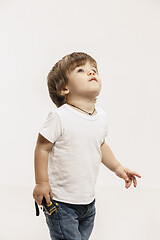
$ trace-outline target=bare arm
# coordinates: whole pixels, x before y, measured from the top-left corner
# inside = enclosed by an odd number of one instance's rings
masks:
[[[37,141],[37,143],[34,154],[34,160],[35,176],[35,180],[37,184],[40,183],[44,182],[48,182],[49,178],[48,180],[48,158],[49,152],[50,152],[52,147],[52,143],[51,143],[41,135],[39,134]]]
[[[41,204],[43,197],[45,197],[48,204],[50,201],[50,196],[52,196],[52,192],[49,184],[48,171],[48,156],[50,151],[51,151],[53,145],[54,144],[50,142],[41,135],[39,133],[36,146],[34,154],[34,161],[35,175],[35,179],[36,185],[33,192],[33,196],[35,200],[36,200],[38,204]]]
[[[122,165],[118,162],[110,148],[109,145],[104,142],[101,146],[102,158],[102,163],[108,168],[112,171],[115,172],[117,168],[118,167]]]
[[[141,178],[141,175],[136,172],[125,167],[120,164],[115,157],[109,146],[104,142],[101,146],[102,158],[102,163],[108,168],[112,171],[119,177],[124,179],[125,181],[125,187],[128,188],[131,186],[133,180],[134,187],[138,186],[137,185],[137,181],[135,176]]]

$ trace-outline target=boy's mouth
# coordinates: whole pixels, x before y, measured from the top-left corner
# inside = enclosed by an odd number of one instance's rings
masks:
[[[94,77],[89,80],[90,81],[95,80],[96,81],[98,80]]]

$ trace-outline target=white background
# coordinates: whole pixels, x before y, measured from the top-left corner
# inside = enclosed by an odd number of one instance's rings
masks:
[[[118,161],[126,167],[136,171],[142,176],[138,181],[137,188],[131,187],[126,190],[124,181],[104,166],[100,167],[96,190],[97,202],[96,201],[97,212],[94,229],[90,239],[95,240],[133,239],[142,240],[159,239],[160,217],[160,179],[159,175],[160,161],[160,69],[160,2],[156,0],[106,0],[92,1],[60,0],[54,1],[22,0],[0,1],[0,73],[1,85],[0,89],[1,117],[1,149],[0,153],[1,165],[0,169],[1,205],[1,220],[0,240],[18,239],[33,240],[49,239],[48,229],[43,215],[35,217],[34,202],[32,198],[32,193],[34,186],[34,150],[39,130],[50,110],[56,108],[50,98],[48,93],[46,77],[53,65],[64,56],[75,51],[85,52],[92,56],[97,62],[102,82],[102,89],[97,102],[107,113],[109,124],[109,134],[106,140],[111,148]]]

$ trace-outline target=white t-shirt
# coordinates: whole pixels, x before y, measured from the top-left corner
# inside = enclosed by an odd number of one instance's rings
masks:
[[[46,119],[39,132],[43,136],[52,143],[54,143],[48,159],[48,171],[49,181],[53,194],[53,199],[64,202],[74,204],[89,204],[95,199],[95,186],[100,164],[102,159],[102,154],[100,148],[101,144],[105,141],[105,139],[108,134],[108,125],[107,116],[104,110],[95,103],[96,115],[87,115],[84,113],[80,112],[66,103],[56,109],[51,111],[50,111]]]

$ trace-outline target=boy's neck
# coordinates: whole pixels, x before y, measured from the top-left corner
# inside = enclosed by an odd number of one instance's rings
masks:
[[[83,103],[85,102],[75,101],[67,101],[66,103],[70,105],[70,106],[80,112],[82,112],[87,115],[89,115],[81,110],[87,111],[88,113],[92,113],[95,107],[95,103],[89,102],[87,102]],[[97,112],[96,111],[96,109],[92,115],[95,115]],[[70,104],[74,105],[75,106],[71,106]],[[81,108],[82,110],[79,109],[78,108]],[[74,107],[79,107],[77,108]]]

